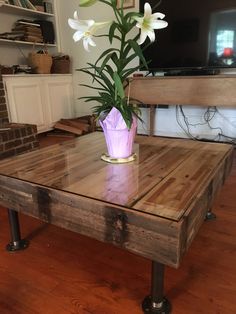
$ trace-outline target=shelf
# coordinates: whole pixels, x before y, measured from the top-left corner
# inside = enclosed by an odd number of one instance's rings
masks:
[[[33,10],[18,6],[14,5],[6,4],[2,4],[4,5],[0,5],[0,11],[3,12],[8,13],[21,15],[34,17],[43,16],[48,17],[52,17],[55,15],[50,13]]]
[[[39,46],[55,47],[58,45],[54,44],[50,44],[38,43],[23,41],[16,40],[12,40],[0,38],[0,44],[1,42],[6,43],[16,44],[23,45],[29,45],[34,46],[32,45]]]

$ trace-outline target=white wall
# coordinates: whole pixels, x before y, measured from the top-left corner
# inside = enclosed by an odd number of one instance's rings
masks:
[[[61,39],[61,43],[62,51],[69,54],[72,58],[74,78],[74,86],[76,109],[76,114],[78,115],[91,114],[91,106],[78,99],[78,97],[91,94],[91,91],[85,88],[79,86],[80,83],[91,84],[91,79],[75,71],[75,69],[85,66],[87,62],[94,62],[104,49],[108,49],[108,44],[105,40],[95,39],[98,47],[92,48],[90,53],[85,52],[81,43],[76,43],[72,40],[73,30],[70,29],[67,23],[68,18],[73,16],[73,12],[78,9],[79,9],[79,16],[84,19],[88,19],[91,18],[97,21],[104,21],[112,18],[111,9],[104,4],[98,3],[91,7],[87,8],[79,8],[79,2],[75,0],[66,1],[64,0],[55,0],[58,2],[59,14],[59,31]],[[157,109],[155,124],[155,135],[175,136],[186,137],[186,135],[176,121],[176,111],[174,106],[171,106],[167,109]],[[221,127],[224,134],[232,137],[236,137],[236,109],[223,109],[219,108],[220,114],[216,114],[211,123],[212,127]],[[220,131],[219,129],[212,130],[206,124],[190,128],[191,133],[196,136],[212,139],[214,139]],[[203,123],[203,114],[207,108],[188,107],[184,107],[185,113],[190,123]],[[145,123],[139,123],[138,130],[141,133],[145,133],[149,132],[149,128],[148,109],[142,109],[142,117]],[[136,0],[136,6],[135,10],[138,11],[138,4]],[[165,18],[168,22],[168,17]]]

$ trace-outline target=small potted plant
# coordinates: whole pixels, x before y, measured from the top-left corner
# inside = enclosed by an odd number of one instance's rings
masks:
[[[152,13],[152,9],[149,3],[145,3],[144,8],[144,14],[129,11],[126,13],[124,9],[124,0],[120,1],[119,6],[117,6],[117,0],[80,0],[80,7],[92,6],[95,2],[99,2],[110,7],[114,14],[115,20],[97,23],[93,20],[80,20],[76,11],[73,19],[68,20],[69,26],[76,31],[73,36],[74,41],[83,41],[83,45],[86,51],[96,46],[95,40],[99,37],[106,37],[108,40],[108,49],[102,52],[98,59],[93,63],[88,63],[86,67],[78,69],[91,77],[92,81],[91,85],[82,85],[97,91],[97,95],[81,97],[87,102],[96,102],[99,104],[93,107],[94,112],[98,118],[106,139],[109,157],[114,158],[126,158],[132,155],[132,148],[137,126],[137,118],[140,118],[140,110],[134,105],[138,102],[128,97],[125,92],[128,79],[135,71],[148,66],[143,54],[144,44],[148,36],[152,43],[155,39],[155,31],[153,30],[164,28],[168,25],[163,19],[165,15],[161,13]],[[133,38],[130,38],[131,31],[136,27],[140,29],[140,34],[136,34]],[[96,36],[98,29],[107,27],[107,33],[102,35]],[[141,62],[137,65],[132,67],[131,62],[138,57]]]

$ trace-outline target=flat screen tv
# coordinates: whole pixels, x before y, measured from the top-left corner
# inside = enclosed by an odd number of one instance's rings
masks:
[[[165,71],[174,72],[179,70],[192,72],[200,70],[200,72],[205,71],[210,74],[215,74],[220,68],[236,68],[236,0],[205,0],[201,1],[191,0],[161,0],[159,5],[153,12],[161,12],[166,15],[164,19],[168,22],[168,27],[164,29],[156,31],[156,41],[145,50],[144,54],[147,60],[151,60],[149,67],[149,71]],[[158,0],[140,0],[140,12],[143,12],[144,2],[149,2],[152,8],[158,3]]]

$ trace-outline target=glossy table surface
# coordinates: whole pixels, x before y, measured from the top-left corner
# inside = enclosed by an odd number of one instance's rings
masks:
[[[59,144],[4,160],[0,161],[0,177],[7,182],[7,178],[14,180],[10,188],[12,193],[20,187],[21,182],[42,187],[49,188],[49,191],[66,192],[66,196],[88,198],[90,203],[102,202],[105,208],[111,207],[123,209],[133,213],[141,213],[148,217],[165,220],[170,225],[171,221],[179,228],[183,225],[183,220],[199,198],[211,185],[219,187],[218,180],[222,183],[225,170],[225,162],[232,154],[232,146],[224,144],[206,143],[190,140],[137,136],[134,150],[138,158],[133,162],[125,164],[109,164],[100,159],[102,153],[106,152],[105,140],[102,133],[96,132],[88,135]],[[4,199],[3,205],[8,202]]]

